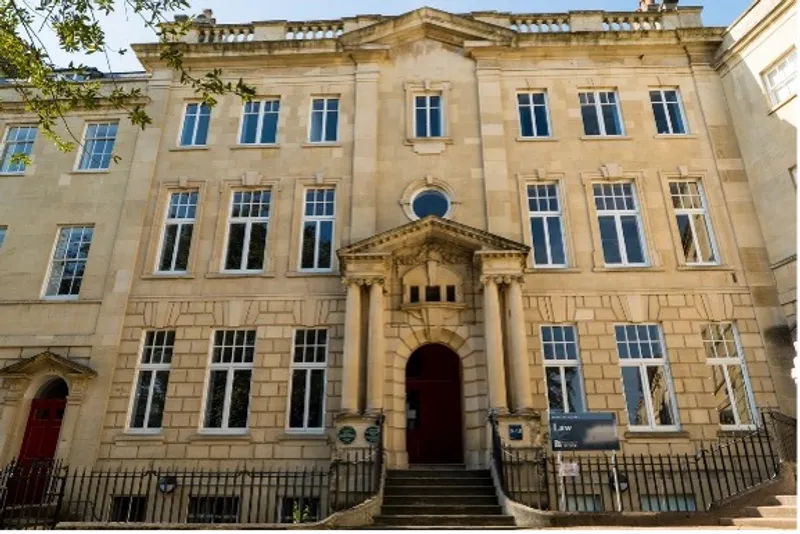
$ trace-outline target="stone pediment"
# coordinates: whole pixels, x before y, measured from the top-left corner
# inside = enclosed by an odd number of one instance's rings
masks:
[[[470,256],[479,251],[503,253],[512,253],[526,257],[530,250],[529,246],[464,224],[434,216],[423,218],[341,248],[337,252],[341,260],[356,255],[382,255],[393,254],[402,256],[420,254],[434,244],[444,244],[456,254],[466,254]]]
[[[345,34],[340,38],[343,45],[350,47],[358,47],[362,45],[389,45],[427,38],[462,47],[466,41],[486,41],[496,44],[510,44],[515,36],[515,32],[506,28],[471,18],[427,7],[418,9]]]
[[[63,376],[68,376],[90,378],[97,375],[96,371],[89,367],[49,351],[46,351],[14,363],[0,369],[0,378],[14,378],[31,377],[40,372],[45,371],[54,371]]]

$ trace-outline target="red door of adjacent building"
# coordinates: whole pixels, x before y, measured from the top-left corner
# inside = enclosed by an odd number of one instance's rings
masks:
[[[407,363],[406,371],[407,449],[410,464],[463,463],[463,433],[460,364],[458,355],[450,349],[442,345],[431,344],[423,346],[414,352]]]

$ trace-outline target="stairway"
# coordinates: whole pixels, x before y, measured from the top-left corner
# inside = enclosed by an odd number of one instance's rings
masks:
[[[793,529],[797,530],[797,495],[780,495],[769,498],[763,505],[746,507],[742,511],[744,515],[739,517],[720,519],[720,524],[736,526],[746,529],[751,528]]]
[[[516,528],[513,517],[504,515],[498,501],[489,470],[468,470],[462,465],[431,465],[427,466],[414,466],[407,470],[388,470],[382,508],[373,528],[404,529],[415,529],[434,528],[439,529],[476,528]]]

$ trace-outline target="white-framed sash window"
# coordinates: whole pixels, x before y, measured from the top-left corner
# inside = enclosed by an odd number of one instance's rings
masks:
[[[94,229],[90,226],[68,226],[60,228],[48,276],[48,280],[45,290],[45,298],[60,299],[74,299],[78,297],[84,276]]]
[[[675,212],[680,242],[686,263],[690,265],[717,265],[719,261],[703,190],[701,184],[696,181],[675,181],[669,183],[670,194]]]
[[[215,330],[214,335],[208,377],[208,382],[203,423],[203,432],[232,433],[243,433],[247,430],[250,401],[250,394],[255,351],[256,330]]]
[[[545,382],[547,389],[549,413],[564,413],[583,412],[585,408],[584,390],[582,381],[577,333],[577,329],[572,325],[544,325],[540,328],[545,372]]]
[[[558,184],[553,183],[547,184],[529,184],[527,188],[528,204],[534,263],[535,267],[567,267],[567,262],[563,221]]]
[[[579,93],[579,99],[583,121],[585,136],[621,136],[625,134],[618,97],[616,91],[588,91]]]
[[[287,426],[289,431],[296,432],[320,432],[325,428],[326,373],[328,356],[328,330],[323,328],[299,329],[295,331],[292,361],[292,370],[290,382],[290,397]]]
[[[277,134],[280,103],[279,99],[269,99],[265,100],[256,100],[244,103],[242,122],[240,136],[240,144],[258,144],[271,145],[277,143]]]
[[[268,188],[263,190],[252,190],[234,191],[232,196],[228,228],[226,239],[226,250],[224,268],[225,272],[262,272],[265,268],[271,197],[271,192]]]
[[[195,223],[199,192],[195,190],[174,192],[170,194],[164,227],[161,239],[160,253],[156,272],[163,273],[185,273],[188,268],[189,255]]]
[[[139,362],[128,429],[135,432],[157,432],[161,430],[175,339],[175,330],[150,330],[146,331]]]
[[[593,183],[593,191],[605,263],[608,266],[647,266],[647,255],[641,220],[639,205],[636,196],[633,182],[620,182],[618,183]]]
[[[0,150],[0,174],[11,174],[24,172],[26,166],[24,162],[15,160],[14,155],[30,156],[32,152],[38,129],[36,125],[21,125],[17,126],[9,126],[6,130],[1,149]]]
[[[211,108],[207,103],[193,102],[189,102],[185,108],[179,144],[181,146],[206,146],[207,140],[210,121]]]
[[[663,135],[683,135],[688,133],[688,129],[683,106],[679,90],[675,89],[650,89],[650,98],[656,124],[657,133]]]
[[[433,94],[431,95],[417,95],[414,97],[415,107],[415,136],[419,138],[439,137],[443,137],[443,123],[443,98],[441,94]]]
[[[305,190],[304,206],[299,261],[299,270],[306,272],[326,272],[331,270],[333,265],[333,245],[335,214],[335,189],[331,187],[309,188]]]

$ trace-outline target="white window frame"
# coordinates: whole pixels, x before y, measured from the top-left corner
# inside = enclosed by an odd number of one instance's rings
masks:
[[[211,126],[211,117],[213,108],[209,105],[209,114],[208,131],[206,133],[206,142],[202,144],[197,144],[197,135],[199,123],[200,110],[205,103],[200,101],[188,101],[184,103],[182,115],[182,119],[180,123],[180,127],[178,131],[177,146],[182,147],[204,147],[208,146],[208,138]],[[192,132],[191,143],[185,144],[182,143],[183,132],[186,119],[187,118],[188,108],[192,104],[197,104],[197,115]]]
[[[655,115],[654,119],[657,135],[668,135],[673,136],[690,135],[690,130],[686,114],[680,89],[678,88],[660,87],[656,88],[650,88],[648,94],[652,92],[659,92],[661,97],[661,102],[653,102],[650,97],[651,108],[657,105],[662,107],[666,117],[669,129],[669,133],[659,133]],[[675,132],[675,127],[672,122],[672,117],[670,116],[668,104],[665,92],[672,91],[676,93],[677,103],[678,109],[682,120],[685,132]]]
[[[163,413],[162,417],[162,427],[148,427],[147,425],[150,419],[156,373],[166,371],[168,375],[168,381],[171,368],[171,361],[174,355],[175,330],[162,330],[150,329],[143,332],[133,384],[126,426],[127,432],[133,434],[159,434],[163,427]],[[150,383],[148,389],[143,428],[132,426],[137,397],[139,380],[142,372],[151,371]],[[145,351],[151,350],[151,357],[153,348],[160,348],[162,352],[162,361],[155,363],[151,362],[143,363]],[[152,333],[154,340],[159,332],[164,332],[164,343],[148,345],[148,334]],[[170,362],[163,363],[163,351],[169,346],[171,351]],[[173,342],[171,346],[167,342],[171,332]],[[164,401],[166,405],[167,395],[165,391]]]
[[[535,267],[541,269],[554,269],[565,268],[569,266],[569,259],[567,247],[567,239],[561,197],[561,189],[558,182],[538,182],[525,184],[526,199],[528,207],[528,223],[531,234],[531,241],[532,247],[531,254],[531,258]],[[545,187],[550,186],[555,187],[555,197],[558,207],[556,211],[548,210],[534,211],[530,209],[530,205],[531,197],[529,188],[534,187]],[[535,254],[533,248],[533,240],[532,219],[541,218],[545,220],[544,229],[545,229],[545,245],[548,259],[548,263],[540,264],[536,262]],[[564,263],[554,263],[551,242],[550,230],[546,220],[554,217],[558,217],[560,223],[562,244],[564,257]],[[542,197],[536,196],[537,200]]]
[[[42,299],[47,300],[78,300],[80,291],[83,287],[83,282],[86,276],[86,269],[88,262],[88,255],[91,250],[91,243],[94,238],[95,227],[92,225],[64,225],[58,227],[56,238],[51,251],[49,265],[46,274],[42,294]],[[84,270],[81,279],[81,287],[78,293],[62,295],[58,294],[50,295],[47,294],[56,261],[62,262],[71,261],[82,261],[84,265]],[[87,252],[87,257],[79,260],[61,258],[57,259],[55,256],[58,248],[58,242],[63,231],[75,229],[92,229],[92,236],[89,241],[89,252]],[[80,243],[83,243],[82,237]]]
[[[515,100],[517,107],[517,112],[519,137],[525,139],[532,139],[541,138],[545,139],[553,137],[553,131],[549,107],[549,100],[547,91],[541,90],[536,91],[517,91]],[[543,107],[548,128],[548,135],[540,135],[538,132],[535,111],[535,107]],[[530,117],[532,123],[534,136],[525,136],[522,130],[522,117],[523,109]],[[544,105],[533,104],[533,95],[543,95],[544,99]],[[519,104],[519,95],[528,95],[530,100],[530,104]]]
[[[592,183],[592,202],[595,202],[595,210],[597,215],[598,235],[601,241],[600,245],[603,256],[604,266],[608,268],[645,267],[650,267],[650,262],[648,250],[641,213],[641,207],[638,198],[635,181],[630,180],[629,181],[609,182],[599,182],[597,181]],[[596,206],[596,197],[594,191],[594,185],[615,185],[617,184],[626,184],[630,185],[631,197],[633,201],[634,209],[601,209]],[[603,248],[600,221],[600,216],[613,216],[620,250],[621,263],[610,263],[605,262],[605,252]],[[626,243],[622,228],[621,218],[624,216],[635,216],[638,231],[638,235],[643,255],[643,262],[637,263],[628,261]]]
[[[195,239],[196,232],[197,212],[200,202],[200,191],[197,189],[187,189],[183,190],[170,190],[167,199],[162,227],[156,255],[155,273],[159,275],[182,275],[188,273],[191,259],[191,253],[192,243]],[[178,218],[180,217],[170,218],[169,216],[173,195],[189,194],[193,193],[197,193],[197,201],[195,205],[195,217]],[[190,240],[188,257],[187,262],[187,268],[183,270],[174,270],[179,248],[179,239],[183,225],[193,225],[192,236]],[[175,245],[172,251],[172,257],[170,263],[172,270],[161,270],[161,262],[163,250],[167,229],[171,225],[177,225],[178,229],[176,233],[176,238]]]
[[[619,323],[614,325],[615,330],[614,337],[620,368],[620,382],[626,410],[628,429],[633,432],[675,432],[680,430],[679,410],[665,343],[663,331],[660,324],[650,323],[637,324],[629,323]],[[662,358],[622,358],[619,352],[618,341],[616,334],[616,328],[621,327],[625,328],[631,326],[643,326],[649,328],[654,326],[658,329]],[[670,396],[674,425],[659,425],[655,424],[649,379],[646,372],[646,367],[663,367],[667,391]],[[625,367],[637,368],[643,389],[643,398],[649,423],[648,425],[635,425],[630,423],[630,418],[625,390],[624,378],[621,371]]]
[[[16,151],[11,153],[12,155],[21,153],[25,154],[30,158],[33,152],[38,134],[38,126],[35,124],[9,124],[6,128],[0,148],[0,175],[17,175],[24,174],[28,165],[23,165],[21,170],[2,170],[2,166],[8,153],[10,146],[23,145],[31,144],[31,148],[30,153]],[[12,130],[21,129],[22,128],[34,130],[33,140],[29,141],[21,141],[17,140],[13,141],[8,140],[10,134]],[[9,164],[12,164],[9,157]]]
[[[116,146],[116,142],[119,132],[119,123],[116,121],[92,121],[84,124],[82,138],[81,149],[78,153],[74,168],[75,172],[88,172],[86,173],[96,172],[101,173],[108,172],[113,162],[113,151]],[[82,166],[84,155],[88,149],[89,145],[88,133],[91,126],[99,126],[104,125],[110,126],[113,125],[117,128],[111,144],[111,151],[109,154],[109,161],[108,166],[95,168]],[[111,137],[99,138],[91,138],[94,140],[103,139],[107,141]],[[92,154],[90,158],[90,162],[95,159],[96,155]]]
[[[757,408],[749,375],[744,357],[739,334],[735,322],[718,322],[706,323],[701,330],[701,337],[706,353],[706,363],[709,367],[716,366],[722,367],[723,375],[725,379],[726,395],[730,402],[733,413],[737,423],[733,425],[720,424],[720,430],[755,430],[759,425],[759,420]],[[706,327],[730,326],[736,351],[736,356],[727,355],[723,357],[709,357],[709,345],[714,354],[718,353],[715,345],[705,338]],[[747,408],[752,418],[753,424],[744,424],[740,421],[736,398],[732,394],[731,379],[727,368],[734,365],[740,366],[748,404]],[[714,376],[712,371],[711,375],[712,381]]]
[[[540,326],[539,330],[542,354],[542,359],[544,370],[544,382],[548,408],[548,418],[550,413],[550,408],[549,389],[547,381],[547,368],[558,368],[562,386],[562,403],[565,408],[564,413],[582,413],[587,411],[586,395],[581,362],[580,347],[577,326],[570,324],[546,324]],[[576,359],[571,359],[567,358],[562,360],[554,359],[550,359],[546,358],[545,345],[547,343],[544,339],[544,328],[554,328],[552,327],[571,328],[574,334],[575,342],[563,341],[552,341],[548,343],[574,343],[576,352]],[[576,368],[580,390],[579,394],[583,410],[580,412],[574,412],[569,410],[568,396],[567,392],[565,370],[568,366]]]
[[[8,232],[8,226],[2,225],[0,225],[0,251],[4,247]]]
[[[268,214],[272,210],[272,188],[261,188],[259,189],[237,189],[232,191],[228,208],[228,219],[227,223],[221,268],[222,272],[234,274],[237,273],[246,274],[261,273],[266,271],[268,267],[267,262],[270,225],[270,216],[261,216],[233,217],[233,209],[236,193],[261,193],[265,192],[269,193]],[[263,265],[263,269],[245,269],[249,252],[251,231],[254,223],[266,223]],[[226,269],[231,227],[234,223],[240,224],[245,223],[245,232],[242,253],[242,262],[239,269]]]
[[[785,53],[777,60],[762,72],[762,80],[772,106],[776,107],[788,101],[797,94],[798,75],[797,70],[797,53],[796,48],[792,47],[792,49]],[[769,80],[769,75],[773,72],[782,68],[791,68],[791,66],[786,64],[791,60],[794,66],[794,71],[789,73],[789,76],[777,85],[773,86]],[[777,99],[776,92],[788,86],[790,91],[787,97],[782,100]]]
[[[257,341],[257,330],[252,328],[220,328],[212,330],[209,355],[209,363],[204,386],[204,393],[200,423],[200,434],[228,434],[232,435],[245,434],[249,433],[253,399],[253,375]],[[255,332],[253,347],[253,362],[214,362],[213,358],[217,332],[233,332],[234,337],[238,331]],[[231,407],[231,396],[235,372],[241,370],[250,370],[250,386],[248,396],[248,404],[245,427],[229,428],[229,422]],[[210,401],[211,387],[211,378],[214,371],[226,371],[226,378],[224,400],[222,411],[221,427],[206,427],[206,421],[207,405]]]
[[[600,134],[587,134],[585,130],[585,124],[582,124],[584,137],[623,137],[627,134],[618,90],[614,89],[609,90],[595,89],[579,90],[579,102],[581,113],[581,117],[583,122],[582,107],[592,105],[595,109],[600,129]],[[607,133],[608,129],[606,124],[602,106],[612,104],[601,102],[601,95],[606,95],[610,94],[615,94],[615,106],[620,125],[620,134],[611,134]],[[594,99],[593,103],[583,103],[582,98],[584,94],[592,94]]]
[[[678,241],[682,254],[683,251],[680,239],[681,238],[677,219],[679,215],[684,215],[688,216],[690,226],[694,243],[696,250],[700,250],[695,223],[693,215],[701,215],[705,221],[706,229],[715,261],[689,262],[683,255],[687,266],[711,266],[720,264],[720,256],[708,209],[708,205],[703,185],[700,180],[670,180],[668,184],[670,191],[670,198],[675,214],[676,231],[678,231]],[[693,208],[675,207],[674,200],[674,195],[671,189],[672,183],[692,183],[697,185],[700,201],[703,207],[699,208]]]
[[[238,144],[244,146],[274,146],[278,144],[278,136],[281,98],[263,98],[265,99],[254,100],[250,103],[259,103],[259,111],[257,115],[257,124],[254,142],[246,142],[242,140],[246,116],[247,102],[242,105],[242,113],[238,135]],[[262,134],[264,123],[264,118],[267,113],[276,115],[276,124],[275,141],[272,143],[263,143],[260,141]],[[274,102],[278,103],[278,111],[265,111],[265,104]]]
[[[290,367],[285,428],[286,433],[307,434],[322,434],[326,431],[328,368],[328,363],[330,356],[330,343],[331,329],[324,327],[313,327],[311,328],[294,328],[292,334],[292,352],[290,358]],[[325,362],[295,362],[297,332],[309,330],[326,330],[325,347]],[[311,387],[310,386],[312,370],[323,370],[323,383],[321,417],[321,427],[308,427],[308,415],[310,404]],[[292,389],[294,370],[305,370],[305,391],[303,417],[303,427],[290,427],[293,393]],[[316,343],[310,346],[317,347],[321,346]]]
[[[334,268],[335,254],[333,247],[335,239],[336,225],[336,211],[337,189],[335,186],[321,185],[323,186],[308,186],[303,189],[302,198],[302,215],[299,239],[298,260],[298,271],[305,273],[325,273],[332,272]],[[307,192],[311,190],[319,190],[317,189],[330,190],[334,191],[333,206],[333,213],[330,215],[306,215]],[[319,262],[320,242],[320,232],[321,222],[331,221],[331,233],[332,245],[330,267],[324,268],[316,267]],[[302,267],[303,251],[303,243],[304,237],[303,232],[306,222],[314,222],[316,227],[314,254],[314,263],[315,267],[306,268]]]
[[[307,142],[313,144],[333,144],[339,142],[341,123],[341,100],[340,96],[312,96],[310,104],[310,110],[308,126]],[[316,110],[322,113],[321,139],[317,141],[312,140],[314,108],[314,100],[324,100],[323,110]],[[334,112],[337,114],[337,120],[336,137],[332,140],[325,139],[327,128],[328,114]],[[336,100],[338,103],[336,110],[330,110],[328,106],[331,100]]]
[[[444,96],[443,92],[436,92],[434,93],[417,93],[412,95],[413,101],[413,126],[414,138],[421,139],[438,139],[446,137],[445,126],[446,123],[444,113],[445,111]],[[438,97],[440,102],[439,107],[439,121],[440,135],[436,136],[431,134],[431,127],[432,123],[431,116],[431,111],[433,108],[430,103],[431,97]],[[426,117],[426,130],[425,135],[419,137],[417,127],[417,113],[418,109],[424,109]],[[422,108],[418,108],[417,103],[417,98],[425,98],[425,103]]]

